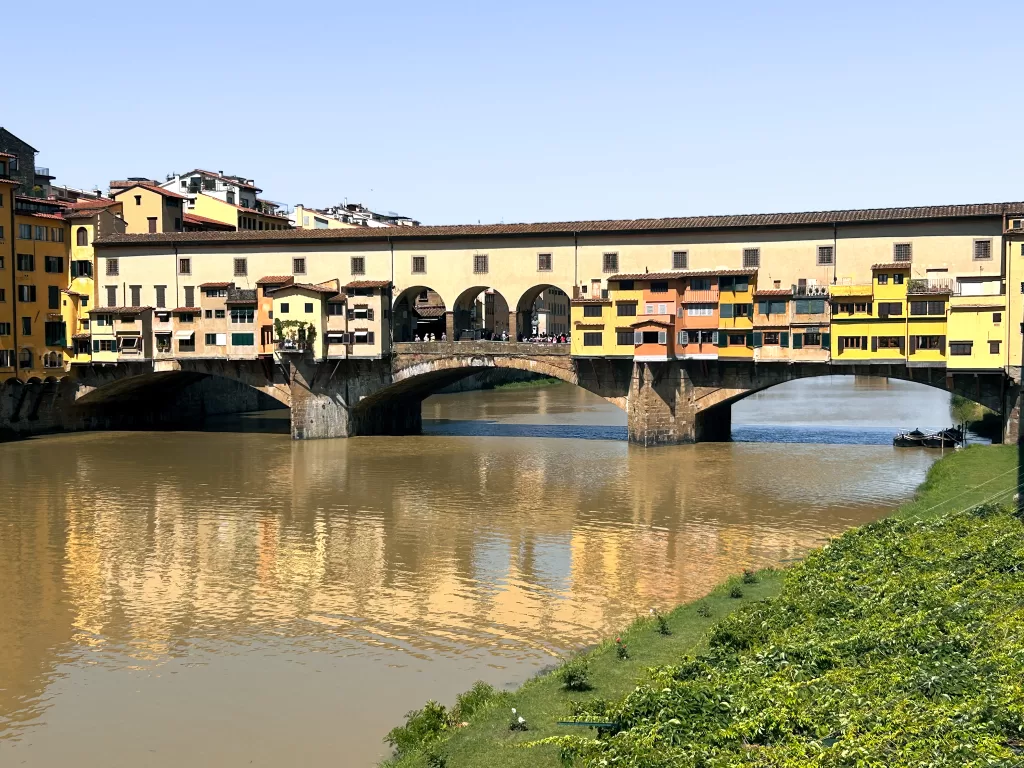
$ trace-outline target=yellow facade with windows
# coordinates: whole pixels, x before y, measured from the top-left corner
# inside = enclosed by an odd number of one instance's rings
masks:
[[[15,225],[14,220],[14,194],[16,183],[10,177],[10,164],[15,156],[0,152],[0,383],[16,376],[17,370],[16,366],[17,354],[15,343],[14,327],[15,323],[13,290]]]
[[[753,273],[748,275],[720,275],[718,279],[719,291],[719,329],[718,358],[723,359],[742,359],[754,360],[754,296],[757,286],[757,274]]]
[[[195,198],[194,206],[189,212],[193,214],[234,226],[239,230],[283,230],[292,228],[287,217],[266,214],[254,209],[246,208],[232,204],[206,194],[198,193]]]
[[[303,340],[308,340],[308,329],[313,328],[315,332],[314,342],[310,346],[315,359],[325,358],[324,348],[327,326],[327,299],[338,293],[337,283],[332,286],[295,283],[273,290],[273,309],[275,340],[280,342],[278,330],[283,334],[284,342],[278,345],[282,351],[297,351],[302,348]]]
[[[17,377],[25,381],[63,375],[65,368],[65,353],[71,344],[64,314],[68,307],[68,297],[65,291],[69,281],[68,237],[67,224],[58,211],[59,207],[35,199],[16,197],[14,218],[15,228],[12,296],[14,321],[12,325],[12,334],[17,354]]]
[[[65,212],[64,216],[68,223],[69,261],[70,282],[68,286],[68,305],[65,309],[64,316],[70,338],[65,360],[70,364],[85,364],[91,362],[90,330],[92,322],[88,314],[96,305],[94,241],[100,236],[112,234],[123,234],[128,226],[122,216],[122,204],[115,201],[88,201],[79,209],[73,208]]]
[[[185,197],[169,190],[154,186],[139,184],[113,192],[113,198],[122,205],[122,216],[126,224],[126,233],[133,234],[179,232],[183,229]]]
[[[947,323],[948,353],[947,364],[948,370],[988,370],[1001,367],[1005,358],[1006,312],[1006,302],[1003,296],[953,296],[950,301]]]
[[[293,217],[296,229],[340,229],[357,227],[359,225],[344,222],[337,218],[323,214],[315,210],[306,208],[301,205],[297,205],[294,210]]]
[[[629,345],[619,345],[616,329],[616,311],[612,299],[590,298],[570,301],[570,313],[571,331],[570,346],[571,354],[582,357],[632,357],[634,348],[632,341],[632,329],[629,328]],[[627,328],[631,323],[623,323]],[[631,321],[635,318],[624,318]]]

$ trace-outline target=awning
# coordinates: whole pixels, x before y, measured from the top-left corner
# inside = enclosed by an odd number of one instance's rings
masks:
[[[176,331],[174,334],[174,338],[182,340],[191,339],[194,335],[194,331]]]

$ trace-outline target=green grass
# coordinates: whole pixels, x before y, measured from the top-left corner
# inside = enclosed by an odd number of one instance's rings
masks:
[[[541,387],[562,383],[559,379],[552,377],[547,377],[542,377],[520,381],[514,381],[497,384],[492,388],[498,390],[521,389]]]
[[[565,692],[556,673],[543,674],[513,692],[498,694],[474,711],[467,726],[449,729],[426,751],[412,749],[387,764],[401,768],[445,765],[449,768],[559,768],[559,745],[549,744],[527,748],[515,747],[550,737],[578,736],[587,741],[594,733],[588,729],[559,726],[556,721],[568,719],[574,711],[615,712],[620,703],[651,678],[652,668],[679,663],[682,659],[709,652],[709,638],[734,614],[761,610],[765,600],[778,597],[788,581],[794,580],[801,566],[785,571],[768,570],[757,574],[756,584],[735,576],[700,601],[681,606],[666,615],[672,634],[661,635],[653,618],[641,618],[620,635],[629,650],[629,659],[617,659],[613,638],[588,653],[590,692]],[[895,516],[907,519],[930,519],[947,512],[973,506],[1002,493],[997,500],[1004,501],[1016,484],[1017,450],[1015,446],[973,446],[935,463],[914,499],[895,512]],[[530,730],[521,733],[509,730],[513,706],[526,720]],[[645,764],[626,761],[624,765]]]

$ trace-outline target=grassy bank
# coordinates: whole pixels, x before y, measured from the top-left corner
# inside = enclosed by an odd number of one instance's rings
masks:
[[[492,388],[496,390],[523,389],[550,386],[554,384],[562,383],[559,379],[552,377],[542,376],[537,378],[520,381],[514,381],[497,384]]]
[[[590,690],[566,691],[558,671],[532,680],[513,693],[494,693],[481,686],[450,713],[433,705],[392,734],[403,750],[391,765],[505,768],[515,766],[560,766],[562,756],[575,758],[573,764],[634,766],[823,765],[996,765],[1012,756],[1024,732],[1024,602],[1024,525],[1005,512],[967,513],[959,511],[984,502],[1008,500],[1016,483],[1016,447],[975,446],[936,463],[915,498],[887,520],[848,533],[789,570],[734,578],[703,600],[677,608],[665,617],[669,634],[662,634],[655,618],[640,620],[621,635],[629,656],[621,660],[612,641],[586,655]],[[611,739],[594,740],[592,730],[556,725],[575,716],[615,723],[619,734]],[[510,730],[513,706],[526,719],[527,731]]]

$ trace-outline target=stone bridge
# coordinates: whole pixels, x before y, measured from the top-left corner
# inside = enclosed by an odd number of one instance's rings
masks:
[[[647,445],[729,439],[732,403],[754,393],[794,379],[828,375],[862,375],[904,379],[957,393],[1004,414],[1005,438],[1017,441],[1019,414],[1019,385],[1001,373],[952,373],[940,368],[914,368],[903,365],[840,365],[833,363],[787,363],[736,361],[635,362],[631,359],[573,358],[567,345],[477,341],[395,344],[391,358],[316,361],[300,353],[285,353],[273,360],[188,359],[83,367],[61,381],[29,385],[9,382],[0,389],[0,433],[29,434],[61,430],[167,428],[195,423],[210,415],[285,407],[291,408],[291,433],[296,440],[383,434],[408,434],[420,432],[422,399],[464,377],[487,369],[506,368],[550,376],[584,388],[625,410],[630,441]]]

